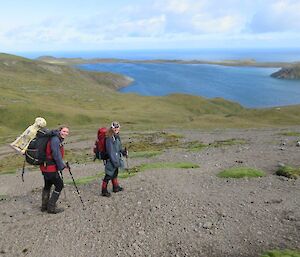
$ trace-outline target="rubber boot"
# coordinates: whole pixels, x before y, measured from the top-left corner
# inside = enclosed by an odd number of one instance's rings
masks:
[[[41,211],[43,212],[47,211],[47,207],[50,195],[50,190],[43,189],[42,194],[42,202]]]
[[[62,208],[58,208],[56,207],[56,203],[59,197],[60,193],[61,192],[54,191],[53,192],[48,203],[47,208],[47,212],[53,214],[55,214],[63,212],[65,210]]]
[[[112,178],[113,190],[114,193],[119,192],[125,190],[120,186],[119,186],[117,178],[114,178],[113,180]]]
[[[102,191],[101,195],[105,197],[109,197],[112,195],[108,192],[107,187],[108,182],[104,180],[103,179],[102,186]]]

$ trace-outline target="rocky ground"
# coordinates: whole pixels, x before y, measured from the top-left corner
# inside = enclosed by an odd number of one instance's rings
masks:
[[[111,198],[100,197],[99,180],[79,187],[84,203],[84,209],[73,186],[68,184],[62,193],[59,205],[66,209],[62,214],[52,215],[40,212],[42,178],[39,172],[28,172],[25,176],[25,183],[21,182],[20,174],[0,176],[0,193],[5,200],[0,201],[0,220],[1,224],[0,237],[0,256],[23,256],[42,257],[73,256],[83,257],[106,256],[186,256],[213,257],[254,257],[269,249],[300,249],[300,181],[274,175],[279,163],[300,166],[300,147],[296,147],[297,137],[281,135],[287,131],[300,131],[300,127],[280,129],[218,130],[209,132],[185,131],[185,141],[198,140],[208,144],[218,140],[225,140],[233,138],[246,140],[247,144],[241,144],[218,147],[209,147],[197,152],[192,152],[181,149],[169,149],[159,156],[151,158],[129,158],[129,166],[151,162],[169,162],[188,161],[198,164],[201,168],[191,169],[175,169],[149,170],[138,173],[133,177],[120,180],[125,192],[114,193]],[[267,175],[261,178],[245,179],[221,179],[215,175],[222,170],[233,166],[246,166],[264,170]],[[75,178],[95,174],[104,169],[100,162],[72,165],[72,171]],[[89,146],[93,143],[88,141],[66,145],[70,148],[77,148]],[[70,179],[66,171],[65,178]]]

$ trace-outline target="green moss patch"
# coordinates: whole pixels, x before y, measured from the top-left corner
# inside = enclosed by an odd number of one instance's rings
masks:
[[[282,166],[284,167],[280,167],[276,172],[276,175],[283,176],[290,178],[297,179],[300,175],[300,167],[296,168],[295,168],[291,166]]]
[[[300,257],[300,251],[293,250],[289,250],[287,249],[285,250],[275,250],[267,251],[260,256],[261,257]]]
[[[235,167],[233,168],[227,169],[219,173],[217,176],[223,178],[236,178],[253,177],[260,177],[265,176],[265,173],[263,171],[251,168],[245,167]]]

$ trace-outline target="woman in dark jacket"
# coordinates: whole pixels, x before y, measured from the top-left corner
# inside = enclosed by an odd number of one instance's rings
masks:
[[[45,165],[40,165],[40,169],[43,175],[44,179],[44,187],[42,193],[42,204],[41,211],[55,214],[63,211],[63,209],[56,209],[56,203],[62,190],[64,186],[63,181],[59,173],[67,167],[63,160],[64,154],[64,148],[62,143],[69,133],[69,128],[66,126],[62,126],[54,133],[57,135],[52,136],[50,140],[48,141],[46,149],[46,155],[47,161]],[[50,191],[53,184],[55,187],[50,198]]]
[[[106,151],[108,155],[108,159],[105,163],[105,176],[102,183],[102,196],[108,197],[112,194],[110,194],[107,189],[107,185],[111,179],[113,187],[113,192],[119,192],[124,190],[118,183],[118,176],[119,168],[124,168],[124,164],[123,161],[122,156],[127,156],[127,151],[123,150],[122,147],[121,140],[119,135],[120,129],[120,124],[117,122],[112,122],[111,126],[107,132],[106,137]]]

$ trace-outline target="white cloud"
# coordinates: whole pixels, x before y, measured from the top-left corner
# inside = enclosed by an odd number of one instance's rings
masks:
[[[300,31],[299,12],[300,14],[300,2],[292,0],[281,0],[272,3],[268,6],[266,6],[258,11],[253,17],[249,25],[250,31],[260,33],[272,32],[281,31]]]
[[[256,40],[258,44],[268,44],[265,42],[275,42],[277,38],[288,44],[281,35],[288,35],[289,40],[293,40],[293,36],[299,41],[300,22],[299,23],[300,0],[247,0],[243,1],[237,0],[226,0],[222,1],[212,0],[145,0],[141,1],[133,0],[122,3],[106,3],[107,7],[99,8],[99,4],[95,4],[95,11],[92,3],[88,0],[89,5],[89,12],[78,10],[69,10],[51,11],[43,13],[41,8],[39,12],[33,8],[32,19],[29,14],[23,17],[11,16],[0,17],[0,47],[5,48],[10,47],[34,46],[69,48],[83,48],[88,49],[92,46],[97,47],[103,45],[117,45],[121,42],[132,48],[141,44],[150,48],[155,45],[181,47],[181,42],[187,42],[188,46],[205,46],[209,47],[213,45],[243,45],[250,41],[250,47]],[[47,5],[55,6],[50,1]]]

